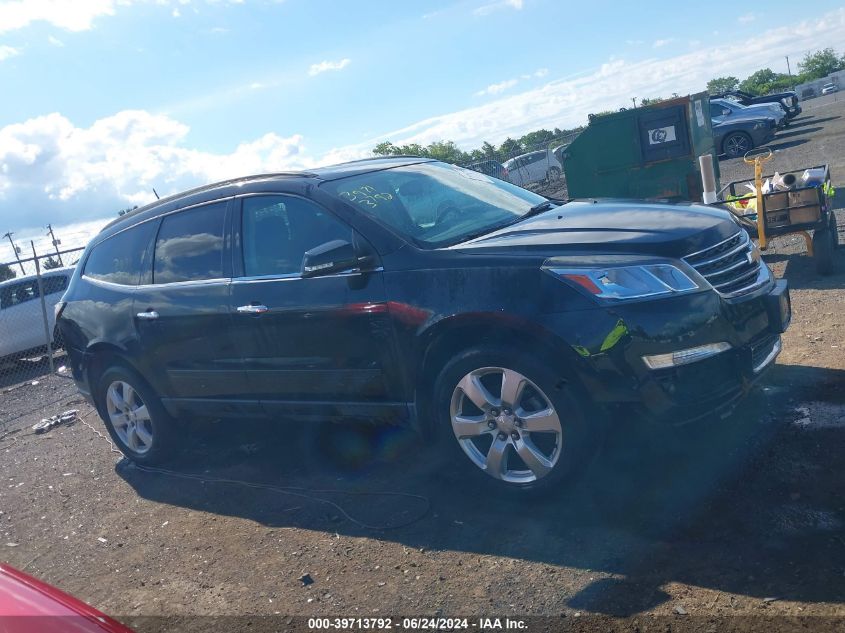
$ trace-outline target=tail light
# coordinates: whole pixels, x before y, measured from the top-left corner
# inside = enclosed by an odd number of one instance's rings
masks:
[[[54,309],[54,315],[56,320],[58,320],[67,303],[63,301],[60,301],[55,304]]]

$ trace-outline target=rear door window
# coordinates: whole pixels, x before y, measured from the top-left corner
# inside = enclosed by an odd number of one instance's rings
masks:
[[[165,216],[162,222],[155,245],[153,275],[153,284],[159,284],[199,280],[218,279],[223,277],[224,226],[227,202],[219,202]]]
[[[107,239],[94,247],[85,264],[84,275],[98,280],[125,285],[138,285],[141,274],[141,267],[144,255],[150,248],[155,229],[155,222],[146,222],[125,230]]]

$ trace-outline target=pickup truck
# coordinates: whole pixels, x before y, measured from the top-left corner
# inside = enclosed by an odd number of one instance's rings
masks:
[[[743,105],[749,105],[769,103],[776,103],[781,105],[786,112],[788,118],[791,119],[799,115],[803,111],[798,102],[797,94],[793,91],[789,91],[761,96],[756,96],[744,91],[738,90],[725,92],[723,94],[711,96],[722,98],[732,97]]]

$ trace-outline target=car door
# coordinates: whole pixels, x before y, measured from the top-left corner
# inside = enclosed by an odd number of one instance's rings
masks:
[[[233,336],[243,358],[251,398],[260,399],[267,414],[278,417],[394,417],[408,414],[404,402],[398,402],[399,377],[389,369],[395,365],[395,342],[389,318],[382,273],[374,258],[364,269],[302,278],[303,253],[327,242],[338,240],[356,243],[359,252],[367,247],[362,237],[324,208],[307,199],[293,195],[248,195],[240,199],[240,222],[235,222],[242,247],[233,267],[240,272],[232,284]]]
[[[260,413],[259,404],[244,399],[247,390],[240,356],[228,334],[231,323],[229,296],[231,281],[231,259],[227,226],[230,222],[230,200],[222,200],[177,211],[162,217],[156,236],[151,263],[145,272],[148,276],[134,293],[133,313],[141,349],[144,375],[154,382],[166,406],[173,412],[220,416]]]
[[[9,355],[29,350],[45,343],[43,317],[40,308],[37,279],[33,278],[10,285],[3,288],[0,304],[2,308],[0,315],[0,330],[2,330],[2,343],[0,343],[0,355]]]
[[[538,182],[544,180],[546,176],[546,164],[547,162],[543,153],[538,152],[529,156],[528,159],[530,161],[529,168],[529,182]]]

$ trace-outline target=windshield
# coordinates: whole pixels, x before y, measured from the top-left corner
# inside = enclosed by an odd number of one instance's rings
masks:
[[[546,198],[501,180],[473,171],[441,163],[430,162],[363,174],[325,183],[323,188],[353,204],[357,208],[424,247],[432,248],[457,243],[512,223]]]

